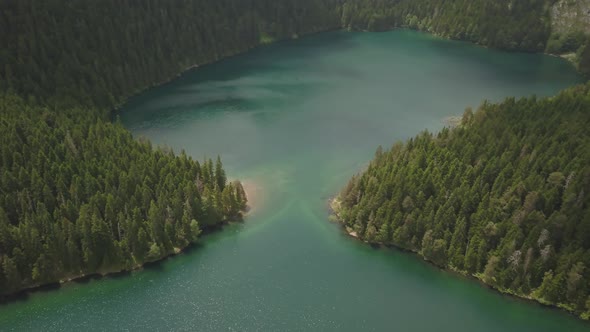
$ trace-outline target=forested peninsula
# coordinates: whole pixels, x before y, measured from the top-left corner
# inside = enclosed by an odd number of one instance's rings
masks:
[[[246,198],[239,182],[228,183],[220,160],[197,162],[184,154],[153,146],[145,140],[136,140],[118,123],[111,121],[113,111],[135,93],[171,79],[188,68],[213,62],[263,44],[317,32],[341,28],[376,31],[401,27],[417,29],[450,38],[461,39],[500,49],[567,54],[583,73],[589,73],[590,44],[584,22],[578,25],[558,24],[560,17],[571,17],[569,10],[555,11],[556,5],[566,1],[532,0],[528,2],[469,0],[440,1],[386,0],[262,0],[232,1],[178,0],[112,1],[19,0],[0,2],[0,141],[0,295],[11,294],[23,289],[89,274],[130,269],[177,251],[195,240],[202,228],[213,226],[240,215]]]
[[[332,204],[335,212],[350,233],[369,243],[391,245],[417,253],[437,266],[474,276],[500,291],[564,308],[586,319],[590,318],[590,161],[590,83],[565,90],[553,98],[510,98],[499,104],[484,103],[477,111],[466,110],[459,125],[453,129],[446,128],[436,134],[424,132],[404,143],[397,143],[384,152],[380,147],[366,170],[353,178]]]
[[[239,181],[228,182],[221,161],[206,160],[201,164],[182,152],[177,156],[169,149],[152,147],[149,141],[133,139],[130,133],[119,124],[101,120],[97,115],[85,109],[62,109],[58,111],[27,105],[20,97],[0,96],[0,130],[2,141],[0,148],[1,181],[0,210],[0,245],[2,274],[0,278],[0,289],[5,295],[26,288],[79,277],[90,274],[130,270],[180,251],[197,240],[201,230],[217,226],[229,220],[238,220],[246,207],[246,195]]]

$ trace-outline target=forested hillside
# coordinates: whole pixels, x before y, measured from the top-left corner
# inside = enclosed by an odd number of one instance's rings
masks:
[[[29,99],[60,106],[93,106],[109,109],[121,103],[132,94],[173,77],[190,66],[208,63],[270,41],[339,27],[339,17],[335,0],[248,0],[244,1],[224,0],[211,1],[203,0],[152,0],[130,1],[109,0],[105,1],[21,0],[0,2],[0,45],[7,45],[0,52],[0,90],[15,92]]]
[[[504,0],[496,1],[489,1],[485,0],[425,1],[401,0],[396,1],[384,0],[361,0],[359,1],[349,1],[344,5],[342,19],[343,26],[356,29],[383,30],[401,26],[426,31],[454,39],[468,40],[492,47],[505,49],[531,51],[543,51],[550,32],[550,24],[547,0],[515,1]]]
[[[584,19],[577,19],[576,24],[566,23],[572,21],[572,15],[583,17],[587,16],[586,7],[580,3],[587,0],[564,1],[546,0],[514,1],[510,0],[489,1],[485,0],[455,0],[447,1],[425,0],[421,1],[407,0],[351,0],[343,2],[341,24],[346,28],[374,31],[386,30],[398,27],[405,27],[428,32],[448,38],[471,41],[485,46],[502,49],[535,52],[546,52],[554,54],[568,54],[567,58],[576,64],[582,73],[590,76],[590,25]]]
[[[590,319],[590,155],[590,84],[569,89],[552,98],[544,99],[528,98],[517,100],[511,98],[499,104],[484,103],[476,113],[466,109],[459,127],[446,129],[435,135],[425,132],[386,151],[379,149],[367,170],[352,179],[333,204],[337,214],[349,231],[368,242],[392,245],[416,252],[438,266],[474,275],[490,285],[503,291],[564,307]]]
[[[0,294],[13,292],[23,288],[83,275],[89,273],[125,270],[164,257],[196,240],[202,228],[217,225],[229,219],[238,218],[246,203],[245,193],[239,182],[228,183],[220,160],[207,160],[202,165],[182,153],[178,155],[167,149],[154,149],[149,142],[137,142],[121,125],[103,121],[94,116],[89,120],[85,111],[76,109],[54,112],[48,109],[28,106],[19,97],[3,96],[0,100],[0,168],[0,272]]]

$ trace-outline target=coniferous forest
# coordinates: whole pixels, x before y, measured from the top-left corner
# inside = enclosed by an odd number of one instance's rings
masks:
[[[446,128],[436,134],[424,132],[404,143],[397,143],[384,152],[380,147],[367,169],[359,175],[352,178],[333,205],[338,216],[351,233],[368,242],[395,246],[418,253],[433,264],[474,276],[499,290],[542,302],[561,306],[586,318],[590,317],[590,158],[590,84],[569,89],[552,98],[543,99],[527,98],[517,100],[510,98],[499,104],[484,103],[476,112],[466,109],[459,126],[452,129]]]
[[[101,121],[80,109],[55,112],[43,107],[29,106],[19,97],[5,96],[0,99],[0,135],[2,139],[0,161],[3,170],[0,180],[0,243],[1,261],[0,290],[6,294],[23,288],[97,272],[128,270],[149,261],[157,260],[183,248],[196,240],[202,229],[216,226],[225,221],[239,218],[246,205],[246,197],[240,182],[228,182],[221,161],[206,160],[201,164],[182,152],[177,156],[169,149],[152,147],[149,141],[136,141],[120,124]]]
[[[10,294],[22,289],[91,273],[125,270],[165,256],[193,242],[201,230],[239,216],[245,205],[245,195],[239,182],[228,183],[220,160],[198,162],[187,156],[134,139],[120,124],[111,121],[113,111],[133,94],[170,79],[189,67],[206,64],[266,43],[322,31],[344,28],[375,31],[405,27],[508,50],[575,52],[579,71],[590,74],[590,44],[586,35],[556,36],[551,29],[549,7],[554,0],[509,1],[461,0],[446,1],[376,0],[222,0],[66,1],[0,0],[0,235],[0,294]],[[549,268],[532,269],[540,254],[529,246],[521,249],[520,268],[527,267],[515,286],[506,284],[504,256],[494,251],[496,242],[486,243],[477,249],[498,258],[489,283],[524,294],[539,290],[539,279],[555,284],[570,280],[571,266],[551,258],[560,256],[569,241],[551,242],[555,236],[570,236],[571,229],[545,227],[539,231],[549,238],[540,242],[554,254],[547,259]],[[537,209],[552,226],[554,210],[569,216],[564,209],[566,188],[576,188],[584,173],[573,165],[560,168],[569,155],[554,162],[551,172],[565,176],[564,182],[551,188],[552,196],[544,197],[548,182],[530,184],[523,179],[525,193],[538,192],[535,209],[525,212],[524,220]],[[566,303],[580,311],[585,299],[574,300],[561,293],[554,296],[538,295],[548,301]],[[483,273],[489,264],[487,255],[475,265],[452,265],[472,273]],[[504,167],[512,155],[490,150],[486,158],[497,160],[493,167]],[[533,140],[523,153],[548,158]],[[512,188],[516,169],[504,175],[503,186]],[[445,240],[449,246],[453,239],[433,232],[431,241]],[[441,140],[426,136],[416,139],[435,146]],[[485,109],[510,107],[486,105],[473,119],[488,113]],[[587,273],[588,260],[571,258],[582,263],[580,273]],[[450,135],[477,125],[470,122],[456,131],[442,132]],[[584,133],[579,122],[579,139],[570,144],[582,144]],[[493,168],[482,181],[491,181],[497,170]],[[481,209],[488,213],[494,211],[489,200]],[[498,225],[495,241],[500,241],[503,229]],[[561,132],[558,140],[559,144],[570,136]],[[568,250],[575,252],[582,246],[576,242]],[[550,101],[538,101],[545,108],[553,107]],[[573,105],[581,105],[585,99],[577,96]],[[527,102],[519,101],[512,108],[523,108]],[[542,134],[556,135],[548,126]],[[522,237],[532,236],[529,230],[522,230]],[[452,230],[448,224],[442,233]],[[531,264],[523,264],[530,255]],[[499,119],[496,126],[506,125]],[[419,205],[418,196],[411,198]]]
[[[339,24],[336,8],[324,7],[326,3],[335,3],[330,0],[296,0],[281,1],[259,0],[238,1],[230,0],[210,1],[200,0],[184,1],[176,0],[112,1],[76,1],[52,0],[46,1],[25,0],[21,1],[3,1],[0,13],[0,44],[11,46],[0,51],[0,85],[0,89],[14,92],[31,101],[59,107],[88,106],[109,110],[125,101],[127,97],[148,87],[170,79],[189,67],[209,63],[247,50],[259,44],[319,31],[337,28]]]

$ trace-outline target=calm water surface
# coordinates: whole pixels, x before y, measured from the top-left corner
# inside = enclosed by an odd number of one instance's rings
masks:
[[[559,59],[541,55],[509,54],[407,31],[382,33],[357,33],[335,32],[269,46],[190,72],[169,84],[153,89],[131,100],[122,111],[121,120],[137,137],[145,136],[157,144],[167,145],[178,151],[182,149],[196,158],[222,156],[229,175],[246,180],[255,191],[255,208],[244,224],[233,225],[204,239],[198,248],[157,265],[125,276],[64,285],[59,291],[35,292],[27,299],[0,307],[0,330],[136,330],[267,331],[327,330],[346,331],[590,331],[590,326],[564,313],[497,294],[474,282],[437,270],[416,257],[391,250],[375,249],[344,236],[337,225],[328,222],[327,199],[341,188],[350,176],[365,166],[378,145],[390,146],[394,141],[411,137],[423,129],[440,130],[445,117],[461,114],[466,106],[477,106],[484,98],[497,101],[507,96],[550,95],[581,80],[570,65]]]

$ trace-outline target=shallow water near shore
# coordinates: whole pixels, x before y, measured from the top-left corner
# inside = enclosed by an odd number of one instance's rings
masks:
[[[420,260],[417,256],[389,249],[376,249],[346,236],[338,225],[328,221],[328,200],[358,171],[368,163],[378,145],[388,147],[397,140],[412,137],[424,129],[439,131],[447,117],[462,114],[465,106],[477,107],[483,99],[498,101],[508,96],[551,95],[582,80],[563,59],[541,55],[505,53],[410,31],[399,30],[385,33],[331,32],[258,48],[248,53],[193,70],[170,83],[136,96],[120,112],[121,121],[136,137],[145,136],[157,144],[170,146],[176,151],[183,149],[197,159],[221,155],[229,177],[245,179],[254,196],[253,206],[244,223],[234,223],[203,238],[201,244],[187,252],[131,274],[63,285],[59,290],[34,292],[26,299],[0,306],[0,330],[120,330],[279,331],[318,330],[357,331],[590,331],[590,324],[563,312],[495,293],[474,281],[439,270]]]

